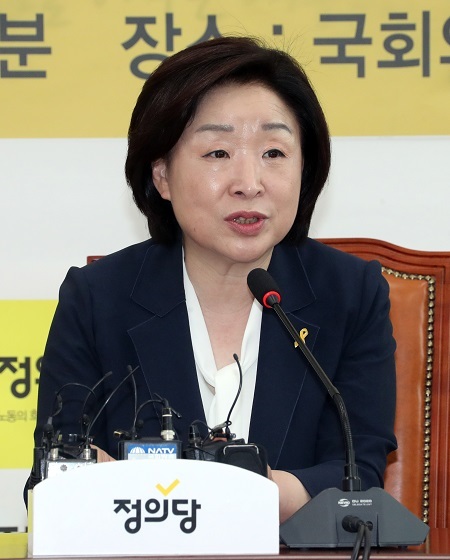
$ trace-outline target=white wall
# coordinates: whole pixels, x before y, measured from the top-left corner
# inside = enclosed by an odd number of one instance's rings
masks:
[[[434,137],[382,137],[334,138],[333,143],[333,160],[329,184],[318,202],[311,232],[313,237],[351,237],[355,236],[380,238],[405,247],[421,250],[450,251],[450,182],[448,168],[450,153],[450,136]]]

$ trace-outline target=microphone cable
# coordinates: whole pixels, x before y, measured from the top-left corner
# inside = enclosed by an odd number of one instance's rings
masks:
[[[242,369],[240,364],[239,359],[236,353],[234,353],[233,358],[238,366],[239,376],[239,384],[237,393],[229,411],[225,424],[225,430],[228,439],[231,434],[229,427],[232,423],[230,419],[233,410],[235,406],[240,395],[242,389],[243,377]]]
[[[361,551],[362,544],[364,541],[364,546],[362,560],[369,560],[371,551],[371,532],[369,524],[361,521],[361,523],[358,529],[357,537],[355,543],[352,553],[351,560],[357,560]]]
[[[356,533],[356,537],[351,556],[351,560],[358,560],[364,542],[364,544],[362,560],[369,560],[371,551],[371,531],[373,527],[371,522],[364,522],[361,518],[354,516],[348,515],[342,519],[342,527],[349,532]]]
[[[56,407],[57,402],[58,403],[58,407],[57,411],[52,414],[50,418],[57,416],[61,412],[63,403],[61,393],[65,388],[70,386],[83,388],[87,390],[89,394],[93,394],[95,397],[95,394],[91,388],[84,384],[77,382],[70,382],[61,386],[59,390],[55,392],[54,400],[53,405],[53,411]]]
[[[226,419],[224,423],[218,425],[211,429],[207,425],[209,432],[208,439],[213,439],[216,437],[221,437],[225,436],[227,440],[232,439],[232,435],[230,429],[230,425],[232,425],[231,419],[231,415],[234,408],[240,395],[242,388],[243,380],[243,376],[242,369],[240,364],[239,359],[236,353],[233,353],[233,359],[235,360],[238,367],[239,375],[239,383],[237,392],[229,411]],[[223,428],[225,433],[223,434],[218,433],[218,429],[220,429]]]
[[[227,441],[232,440],[230,426],[232,423],[230,418],[242,390],[243,378],[242,370],[239,359],[239,358],[235,352],[232,357],[235,360],[238,367],[239,375],[239,384],[237,392],[224,423],[218,425],[211,429],[206,422],[198,419],[192,422],[189,427],[189,448],[193,453],[197,452],[215,458],[215,452],[208,451],[208,445],[205,446],[205,443],[213,441],[217,438],[219,439],[225,437]],[[205,427],[208,433],[205,437],[202,437],[198,428],[199,424]],[[218,431],[224,429],[224,434]]]
[[[100,415],[106,407],[112,398],[117,392],[120,388],[127,380],[130,376],[131,378],[135,372],[140,366],[139,365],[132,369],[130,368],[129,372],[111,392],[103,404],[98,411],[96,415],[87,428],[85,437],[86,439],[86,449],[90,448],[89,447],[89,439],[91,432],[93,426],[94,426]]]
[[[84,400],[83,405],[81,411],[80,423],[81,427],[81,436],[84,436],[85,429],[89,424],[89,416],[85,412],[88,401],[91,394],[96,398],[97,398],[95,391],[102,382],[110,376],[111,376],[113,372],[109,371],[98,381],[94,385],[89,392]]]

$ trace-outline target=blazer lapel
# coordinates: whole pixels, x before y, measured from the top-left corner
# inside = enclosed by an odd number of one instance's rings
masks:
[[[276,468],[294,409],[298,405],[305,377],[311,373],[307,371],[308,366],[299,349],[295,348],[293,340],[272,309],[264,309],[262,322],[257,377],[249,437],[252,442],[261,444],[270,450],[269,463],[272,468]],[[318,326],[302,319],[302,310],[313,303],[315,298],[297,248],[278,246],[275,250],[268,270],[278,284],[282,297],[281,305],[298,332],[303,329],[307,329],[306,343],[312,351],[319,331]]]
[[[151,244],[147,252],[141,270],[137,278],[131,297],[137,304],[149,311],[149,319],[128,330],[136,350],[149,392],[159,394],[162,398],[167,398],[171,406],[183,416],[175,421],[175,425],[180,438],[187,439],[189,426],[193,420],[199,419],[205,422],[205,417],[198,384],[194,359],[183,283],[181,243],[169,248]]]

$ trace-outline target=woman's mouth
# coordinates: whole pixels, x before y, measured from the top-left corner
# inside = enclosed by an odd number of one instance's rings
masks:
[[[263,228],[267,220],[267,216],[258,212],[252,212],[245,211],[241,212],[236,212],[226,217],[226,221],[234,231],[244,235],[257,235]]]

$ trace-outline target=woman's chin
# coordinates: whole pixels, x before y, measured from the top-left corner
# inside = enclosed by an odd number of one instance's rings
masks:
[[[273,246],[256,247],[242,246],[238,245],[237,247],[233,248],[230,247],[230,251],[228,253],[230,261],[236,264],[249,265],[253,265],[253,267],[262,266],[265,262],[267,265],[270,260],[273,250]]]

